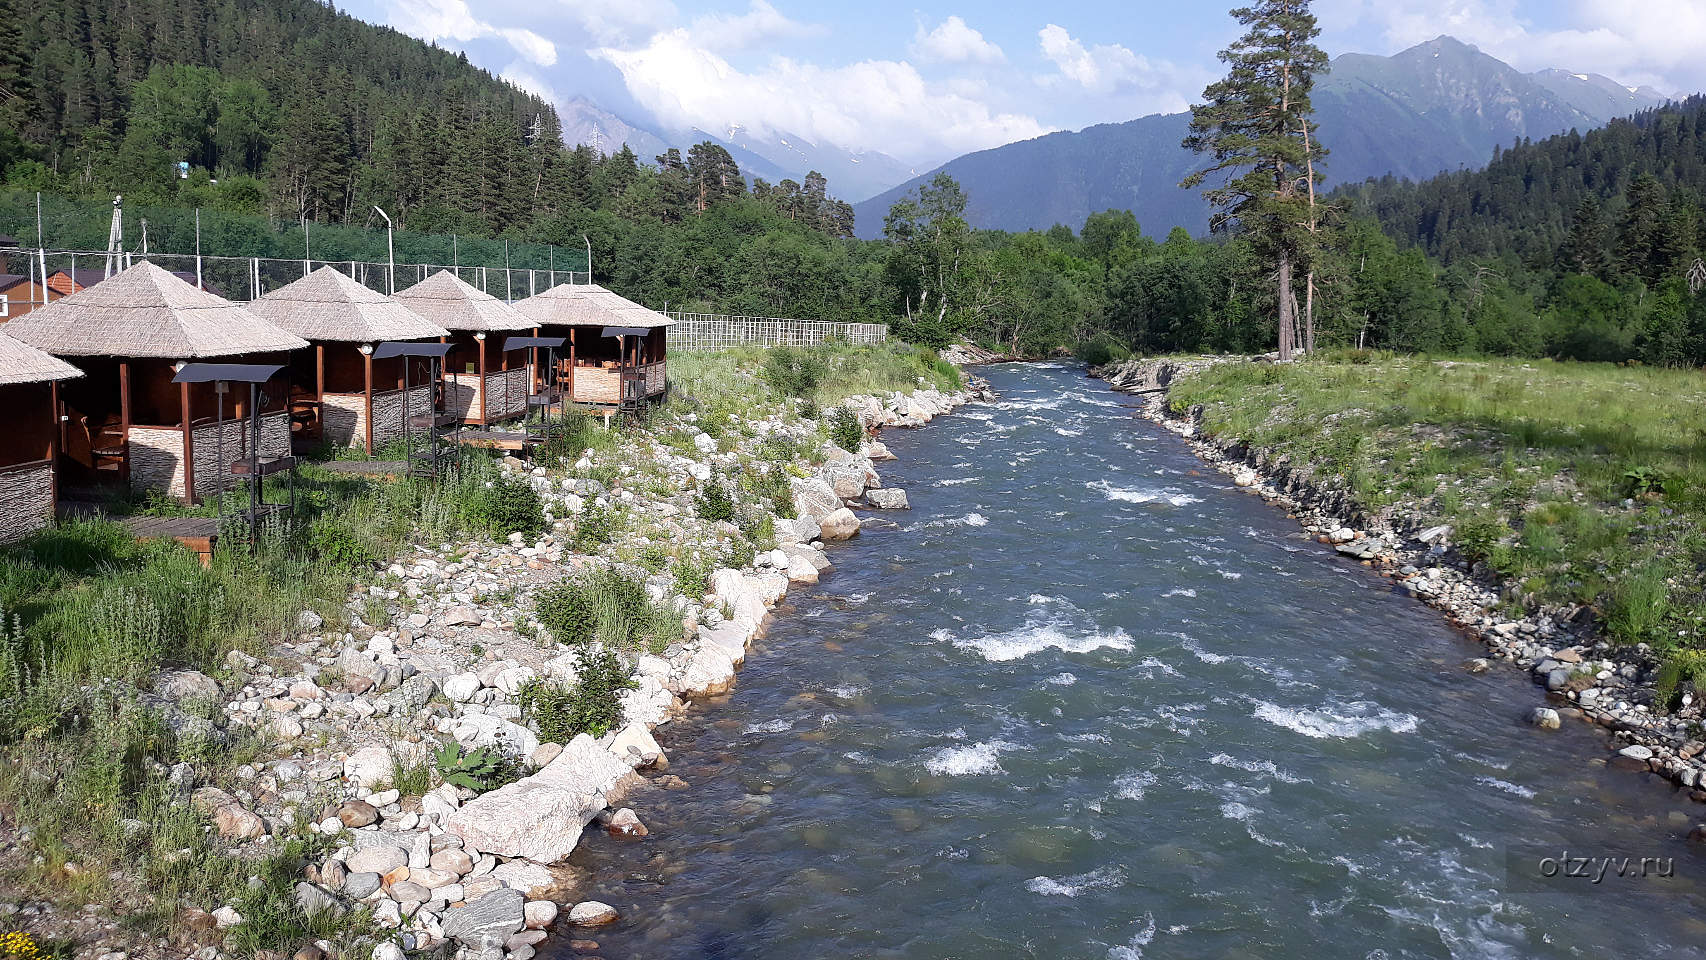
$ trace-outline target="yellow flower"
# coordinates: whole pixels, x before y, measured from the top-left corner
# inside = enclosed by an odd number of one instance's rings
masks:
[[[0,935],[0,960],[44,960],[45,955],[31,935],[22,932],[14,931]]]

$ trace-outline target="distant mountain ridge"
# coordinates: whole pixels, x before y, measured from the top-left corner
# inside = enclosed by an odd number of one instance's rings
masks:
[[[738,125],[719,133],[696,128],[680,131],[655,131],[642,128],[602,108],[584,97],[576,97],[558,105],[565,143],[571,146],[585,143],[607,154],[618,152],[624,142],[647,163],[673,145],[684,152],[695,143],[711,140],[727,149],[749,181],[758,176],[775,183],[786,177],[801,182],[809,171],[816,170],[827,178],[832,194],[850,200],[862,200],[916,175],[917,170],[890,156],[876,151],[860,151],[829,144],[818,144],[804,137],[782,132],[766,138]]]
[[[1333,59],[1331,72],[1316,83],[1314,97],[1321,140],[1329,149],[1327,187],[1389,174],[1418,181],[1444,171],[1485,165],[1497,147],[1577,129],[1585,130],[1666,102],[1665,96],[1646,88],[1631,89],[1602,76],[1557,70],[1525,74],[1465,43],[1443,36],[1388,57],[1348,53]],[[1133,210],[1146,232],[1160,234],[1177,225],[1198,233],[1207,229],[1208,210],[1197,193],[1177,186],[1202,160],[1180,146],[1188,129],[1188,113],[1153,115],[1126,122],[1052,134],[966,155],[856,205],[858,236],[880,236],[883,218],[895,200],[942,170],[958,179],[969,195],[968,217],[975,226],[1020,231],[1062,223],[1077,228],[1091,212],[1112,208]]]

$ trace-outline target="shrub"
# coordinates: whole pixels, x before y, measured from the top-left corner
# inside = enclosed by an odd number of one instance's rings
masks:
[[[1647,561],[1613,584],[1607,604],[1605,621],[1607,632],[1613,639],[1630,644],[1658,640],[1671,606],[1665,568],[1657,562]]]
[[[712,523],[734,520],[735,508],[733,500],[728,491],[720,481],[713,477],[704,483],[696,500],[696,511],[701,518]]]
[[[1075,352],[1078,359],[1087,365],[1094,367],[1127,360],[1132,356],[1131,351],[1105,334],[1079,345]]]
[[[354,571],[372,567],[380,558],[349,527],[330,518],[323,518],[314,522],[309,528],[307,548],[312,557],[319,562],[342,569]]]
[[[540,679],[529,680],[519,691],[518,698],[524,720],[531,723],[544,741],[565,744],[581,733],[600,737],[620,724],[622,714],[619,693],[636,685],[618,656],[611,650],[605,649],[595,653],[589,652],[582,654],[577,682],[573,687]]]
[[[828,370],[827,358],[817,351],[788,347],[776,347],[766,354],[761,376],[768,385],[780,395],[794,397],[808,397],[816,391]]]
[[[537,493],[524,481],[506,477],[499,477],[475,486],[463,503],[463,520],[472,528],[499,535],[505,535],[517,532],[528,534],[536,533],[544,527],[543,509]]]
[[[614,540],[617,528],[617,514],[607,506],[589,505],[579,516],[575,524],[574,542],[577,549],[583,552],[590,552],[601,546]]]
[[[1656,678],[1654,696],[1655,704],[1665,711],[1673,711],[1681,706],[1681,697],[1691,689],[1699,689],[1706,685],[1706,651],[1685,650],[1673,653],[1661,667]]]
[[[865,437],[865,432],[856,412],[849,407],[839,406],[832,412],[830,420],[830,436],[833,442],[849,452],[857,453]]]
[[[566,644],[584,644],[592,641],[595,624],[590,591],[580,582],[571,580],[557,584],[538,593],[535,600],[535,619],[548,630],[558,642]]]

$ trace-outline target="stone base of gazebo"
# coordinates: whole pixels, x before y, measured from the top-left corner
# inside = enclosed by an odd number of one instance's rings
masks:
[[[0,542],[12,542],[48,525],[52,519],[54,510],[52,465],[48,460],[18,464],[0,468]]]
[[[365,394],[328,394],[322,396],[322,436],[326,442],[339,446],[364,447],[367,439],[367,405]],[[393,390],[374,393],[372,400],[373,431],[372,440],[375,448],[403,436],[404,390]],[[424,416],[431,412],[433,388],[428,385],[410,390],[408,408],[412,416]]]
[[[481,398],[485,397],[485,416],[488,423],[521,416],[526,413],[531,381],[530,369],[525,367],[507,371],[489,372],[482,378],[479,374],[451,373],[446,375],[446,412],[471,423],[479,422],[481,414]]]
[[[186,496],[184,461],[184,435],[180,428],[132,426],[129,433],[130,485],[136,491],[158,491],[180,499]],[[249,458],[250,422],[245,418],[192,428],[195,491],[199,499],[236,485],[228,473],[230,463]],[[291,453],[290,419],[287,412],[261,415],[261,456],[285,456]]]

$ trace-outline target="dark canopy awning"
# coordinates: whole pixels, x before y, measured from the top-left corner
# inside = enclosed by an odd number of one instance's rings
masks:
[[[554,349],[562,347],[566,342],[566,337],[512,336],[505,339],[503,346],[503,352],[508,352],[514,350],[534,348],[547,348]]]
[[[173,383],[202,383],[222,381],[234,382],[263,383],[270,379],[283,369],[283,365],[266,364],[210,363],[185,363],[173,377]]]
[[[650,333],[650,328],[634,327],[604,327],[602,336],[609,337],[638,336],[645,336]]]
[[[384,359],[403,356],[420,357],[434,357],[442,359],[452,347],[452,344],[441,343],[396,341],[387,341],[377,345],[373,354],[374,359]]]

